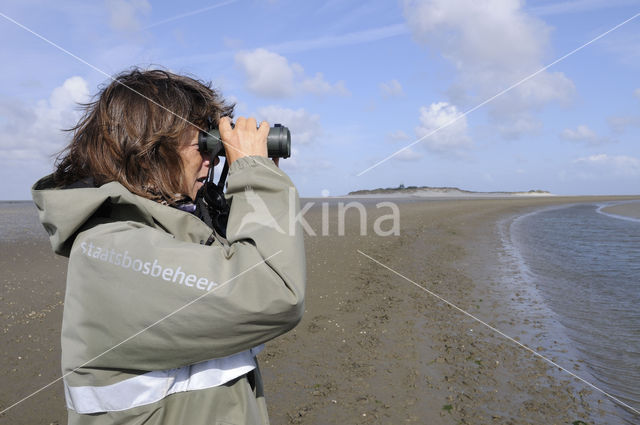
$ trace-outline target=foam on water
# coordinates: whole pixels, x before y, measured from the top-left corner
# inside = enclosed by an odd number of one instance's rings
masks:
[[[620,203],[616,203],[614,204],[610,203],[600,204],[596,211],[599,213],[609,217],[612,218],[630,221],[636,222],[640,223],[640,219],[638,218],[626,216],[615,214],[608,212],[602,210],[605,208],[614,205],[623,204],[621,201]],[[637,201],[631,201],[628,203],[637,203]]]

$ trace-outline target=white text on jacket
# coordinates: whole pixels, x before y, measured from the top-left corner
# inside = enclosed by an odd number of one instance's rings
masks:
[[[209,291],[218,284],[213,281],[209,281],[206,277],[199,277],[193,274],[187,274],[179,265],[177,268],[165,267],[159,264],[157,258],[152,261],[144,261],[137,258],[133,258],[129,255],[128,251],[120,252],[112,248],[105,248],[95,245],[91,242],[82,242],[80,245],[83,254],[88,257],[108,263],[146,275],[153,277],[159,277],[168,282],[177,283],[203,290]]]

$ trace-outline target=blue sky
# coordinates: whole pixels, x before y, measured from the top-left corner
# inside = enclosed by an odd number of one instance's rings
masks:
[[[110,76],[133,66],[160,67],[209,81],[237,105],[236,114],[285,124],[292,129],[294,155],[280,165],[290,174],[303,196],[339,195],[359,189],[404,185],[453,186],[476,191],[513,191],[544,189],[559,194],[639,194],[640,170],[640,16],[476,109],[480,104],[640,12],[640,1],[618,0],[512,0],[334,1],[321,2],[237,0],[206,2],[164,2],[147,0],[71,1],[10,0],[2,2],[0,21],[2,75],[0,89],[0,199],[29,199],[32,182],[52,171],[52,154],[66,145],[69,135],[59,131],[78,120],[77,102],[87,101]],[[76,56],[72,57],[11,21],[15,21]]]

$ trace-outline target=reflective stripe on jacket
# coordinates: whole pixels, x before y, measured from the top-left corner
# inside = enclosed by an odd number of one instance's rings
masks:
[[[109,385],[103,386],[87,386],[73,387],[64,382],[65,396],[68,408],[82,414],[119,411],[125,410],[157,402],[174,393],[198,390],[218,386],[231,381],[255,369],[257,365],[254,357],[265,347],[262,345],[255,348],[220,359],[214,359],[193,365],[167,370],[150,372]]]

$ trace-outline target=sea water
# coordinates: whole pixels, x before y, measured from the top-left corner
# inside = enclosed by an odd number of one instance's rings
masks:
[[[37,209],[35,205],[32,201],[0,201],[0,243],[7,244],[22,240],[41,239],[46,239],[48,235],[39,221]]]
[[[578,361],[587,366],[586,370],[576,371],[576,375],[586,378],[592,384],[640,411],[640,221],[600,212],[604,204],[576,204],[536,211],[510,221],[503,235],[506,247],[519,262],[520,275],[536,294],[548,310],[549,322],[557,328],[554,332],[561,334],[569,340],[570,350],[564,357],[579,357],[563,360]],[[640,416],[628,410],[618,413],[622,423],[640,423]]]

